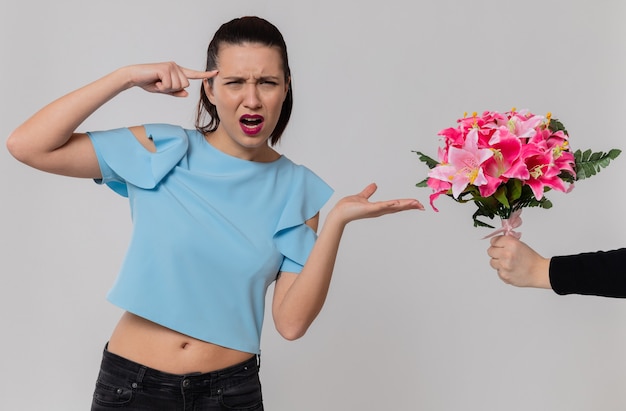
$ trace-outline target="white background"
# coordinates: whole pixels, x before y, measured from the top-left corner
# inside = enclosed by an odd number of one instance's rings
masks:
[[[262,15],[277,25],[287,40],[294,83],[295,111],[279,150],[298,163],[307,164],[337,190],[330,204],[375,180],[380,188],[374,199],[416,197],[427,205],[429,190],[414,187],[428,171],[411,150],[436,154],[439,130],[453,125],[464,112],[527,108],[542,115],[549,111],[569,128],[572,148],[625,149],[626,76],[626,3],[618,0],[434,1],[268,1],[58,0],[5,2],[0,13],[0,135],[6,136],[32,113],[55,98],[126,64],[171,60],[188,67],[202,69],[209,39],[221,23],[244,14]],[[262,377],[266,407],[270,411],[347,410],[622,410],[626,408],[626,303],[617,299],[577,296],[562,297],[545,290],[519,289],[503,284],[488,264],[486,230],[472,227],[473,204],[460,205],[443,196],[436,202],[441,211],[409,212],[351,224],[346,231],[327,305],[307,335],[296,343],[281,340],[268,318],[263,336]],[[0,152],[0,312],[2,317],[0,399],[2,410],[88,410],[104,344],[121,312],[104,299],[122,260],[131,227],[126,200],[90,181],[48,175],[21,165],[2,148]],[[545,256],[624,247],[623,186],[626,154],[593,179],[581,181],[572,193],[549,192],[553,210],[524,210],[523,239]],[[169,122],[192,127],[198,84],[191,86],[192,97],[177,99],[131,90],[104,107],[81,126],[81,131],[155,122]]]

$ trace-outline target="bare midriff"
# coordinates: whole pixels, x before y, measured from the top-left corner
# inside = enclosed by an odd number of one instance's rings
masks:
[[[254,354],[231,349],[192,338],[128,312],[121,317],[108,343],[108,351],[127,359],[157,370],[174,374],[204,373],[221,369],[243,362],[251,358]]]

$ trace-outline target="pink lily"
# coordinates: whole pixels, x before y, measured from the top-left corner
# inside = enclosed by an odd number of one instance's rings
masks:
[[[440,195],[445,194],[449,191],[451,187],[451,183],[437,179],[433,178],[429,178],[427,181],[427,185],[434,191],[429,197],[430,204],[433,210],[437,212],[440,211],[435,207],[434,202]]]
[[[575,163],[574,155],[569,150],[568,136],[560,130],[548,137],[547,142],[548,148],[552,150],[555,165],[562,171],[568,171],[574,178],[576,174],[574,169]]]
[[[544,121],[545,117],[543,116],[520,112],[512,115],[507,124],[508,129],[519,138],[531,138],[536,135],[538,126]]]
[[[506,129],[500,128],[493,135],[490,144],[493,156],[485,161],[483,168],[487,183],[479,188],[482,197],[486,197],[491,196],[502,183],[506,183],[509,178],[527,178],[528,174],[526,166],[520,159],[520,154],[522,150],[522,145],[519,139]],[[492,144],[493,139],[498,142]]]
[[[478,137],[478,130],[472,129],[468,134],[462,148],[451,146],[448,151],[448,163],[439,165],[430,171],[429,177],[451,183],[452,194],[457,199],[469,184],[474,185],[478,187],[487,183],[483,170],[481,166],[486,160],[493,156],[493,152],[488,149],[481,149],[477,147]]]
[[[540,201],[543,197],[544,187],[547,187],[561,191],[566,193],[567,189],[563,181],[559,178],[560,170],[553,162],[552,152],[550,151],[541,154],[529,156],[525,160],[525,162],[530,174],[530,178],[525,183],[530,186],[536,199]]]
[[[438,135],[442,136],[444,137],[445,145],[446,147],[451,146],[461,146],[464,141],[464,133],[457,128],[447,128],[439,131]]]

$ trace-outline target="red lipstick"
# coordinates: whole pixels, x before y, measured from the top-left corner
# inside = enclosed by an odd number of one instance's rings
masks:
[[[262,130],[264,122],[264,117],[260,115],[256,114],[245,114],[240,117],[239,122],[241,128],[244,133],[251,136],[258,134]]]

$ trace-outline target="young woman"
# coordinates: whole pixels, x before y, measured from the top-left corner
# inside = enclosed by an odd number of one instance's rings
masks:
[[[43,171],[69,176],[92,178],[130,199],[134,230],[125,261],[107,299],[125,310],[104,351],[91,410],[125,409],[132,410],[259,410],[263,408],[258,372],[259,345],[266,289],[275,280],[272,314],[277,331],[289,341],[303,336],[324,305],[343,229],[350,221],[424,207],[415,199],[369,202],[377,187],[371,183],[361,193],[343,198],[330,210],[318,237],[319,211],[332,194],[330,187],[306,167],[295,164],[272,148],[279,140],[289,120],[293,99],[286,45],[277,27],[259,17],[242,17],[221,25],[208,47],[206,71],[189,70],[171,62],[123,67],[47,105],[14,131],[6,144],[16,159]],[[75,131],[87,117],[122,91],[134,87],[184,98],[191,79],[203,82],[195,130],[162,123],[85,133]]]

